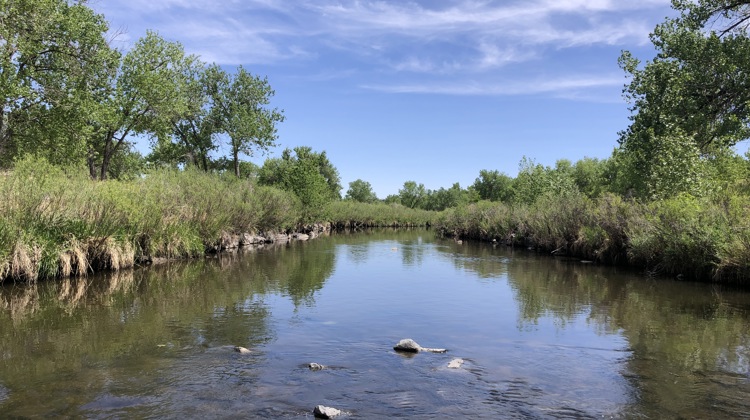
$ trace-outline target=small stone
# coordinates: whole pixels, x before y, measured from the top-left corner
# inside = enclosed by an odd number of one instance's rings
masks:
[[[342,414],[341,410],[335,409],[337,408],[328,407],[321,405],[319,405],[314,408],[313,413],[316,418],[326,419],[330,419],[338,416]]]
[[[326,367],[325,366],[314,362],[313,363],[309,363],[308,368],[313,371],[322,370]]]
[[[235,346],[233,350],[243,355],[251,354],[252,352],[248,349],[244,347],[239,346]]]
[[[447,367],[453,369],[457,369],[461,367],[464,362],[464,360],[460,358],[455,358],[448,363]]]

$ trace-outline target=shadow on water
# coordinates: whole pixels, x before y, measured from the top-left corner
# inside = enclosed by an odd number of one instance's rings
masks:
[[[309,417],[314,404],[343,408],[350,418],[394,417],[407,418],[675,418],[740,417],[750,412],[750,293],[715,286],[648,279],[629,273],[492,245],[436,239],[432,232],[420,230],[371,230],[185,262],[29,286],[7,285],[0,287],[0,414],[21,417],[227,417],[292,418]],[[411,337],[429,347],[448,347],[448,353],[404,356],[390,349],[397,339]],[[329,368],[313,372],[306,365],[314,360]],[[446,367],[456,357],[464,362],[458,370]],[[251,350],[248,355],[234,351],[236,344]]]

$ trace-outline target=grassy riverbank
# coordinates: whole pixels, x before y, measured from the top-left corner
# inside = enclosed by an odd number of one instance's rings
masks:
[[[17,164],[14,170],[0,177],[0,279],[32,280],[127,267],[146,257],[188,257],[201,255],[220,238],[222,232],[252,232],[291,229],[298,220],[298,205],[292,195],[273,188],[256,186],[251,182],[194,171],[153,171],[143,178],[130,181],[95,182],[82,173],[68,173],[41,160],[25,160]]]
[[[195,171],[157,170],[131,181],[92,181],[85,173],[69,172],[40,160],[29,159],[18,162],[14,170],[0,176],[0,280],[29,281],[123,268],[154,258],[181,258],[201,256],[220,247],[219,242],[224,234],[290,232],[310,224],[324,222],[340,228],[384,226],[400,227],[433,225],[444,235],[531,247],[558,255],[567,255],[602,263],[638,267],[656,275],[677,276],[687,279],[745,283],[750,276],[750,198],[743,195],[721,199],[684,196],[650,202],[625,199],[610,193],[593,199],[576,192],[544,195],[531,204],[491,202],[484,201],[437,212],[408,208],[398,204],[334,201],[318,208],[304,208],[295,194],[234,177]]]
[[[722,200],[686,196],[646,203],[625,199],[609,193],[593,200],[581,194],[545,195],[531,205],[481,202],[443,212],[436,226],[439,231],[449,236],[485,240],[530,247],[558,255],[567,255],[597,262],[638,267],[656,275],[679,276],[686,279],[741,283],[747,284],[750,274],[750,198],[735,197]]]
[[[200,256],[216,248],[223,233],[290,232],[303,225],[321,221],[344,227],[375,226],[411,226],[428,224],[436,213],[410,209],[397,205],[338,202],[314,210],[304,209],[294,194],[276,188],[258,185],[253,181],[196,171],[157,170],[132,181],[93,181],[84,173],[66,171],[43,160],[27,159],[17,163],[14,170],[0,176],[0,280],[27,281],[84,274],[88,272],[129,267],[141,260],[164,257],[179,258]]]

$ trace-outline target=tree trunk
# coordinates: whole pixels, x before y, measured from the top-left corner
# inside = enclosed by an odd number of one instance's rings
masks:
[[[233,152],[234,166],[235,174],[238,178],[240,177],[240,173],[239,160],[238,155],[239,151],[237,147],[233,147]]]
[[[87,162],[89,170],[89,174],[92,180],[96,180],[97,178],[97,174],[94,155],[94,151],[93,150],[89,148],[87,159]]]

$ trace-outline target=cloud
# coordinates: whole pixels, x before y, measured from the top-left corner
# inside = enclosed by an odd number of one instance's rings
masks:
[[[365,89],[393,93],[407,93],[476,96],[498,96],[548,94],[553,94],[562,98],[568,98],[583,97],[583,92],[604,88],[609,89],[623,85],[623,76],[611,76],[591,75],[589,76],[571,76],[553,79],[534,79],[487,82],[474,81],[456,82],[450,84],[440,83],[425,83],[394,85],[361,85]],[[590,93],[585,97],[593,98]]]
[[[563,81],[575,81],[579,85],[566,88],[569,97],[583,97],[570,94],[575,89],[592,89],[586,83],[597,79],[600,86],[609,79],[575,75],[571,68],[552,77],[559,84],[520,82],[502,85],[459,82],[463,80],[487,80],[486,76],[503,77],[511,81],[510,70],[523,72],[523,66],[533,63],[539,67],[548,66],[547,57],[555,52],[608,47],[628,48],[648,44],[648,34],[669,8],[669,0],[299,0],[230,0],[219,2],[211,0],[132,0],[128,2],[101,1],[92,5],[110,19],[115,27],[127,26],[132,41],[144,33],[146,28],[155,29],[165,38],[182,42],[189,53],[199,54],[205,61],[223,64],[265,65],[309,67],[311,77],[327,69],[343,77],[355,71],[362,86],[386,92],[466,94],[490,94],[551,93],[561,91]],[[430,82],[409,83],[407,78],[422,74]],[[337,73],[336,68],[351,69]],[[529,78],[538,73],[525,73]]]

